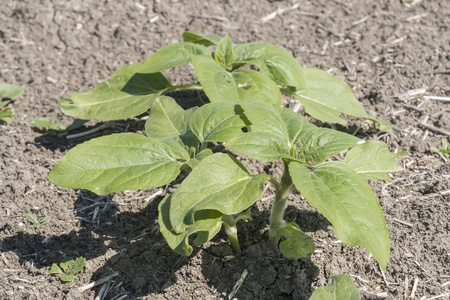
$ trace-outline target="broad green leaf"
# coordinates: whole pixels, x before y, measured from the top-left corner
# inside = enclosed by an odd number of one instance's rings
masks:
[[[232,70],[232,65],[234,61],[233,48],[233,44],[231,38],[227,35],[221,39],[217,45],[215,55],[215,61],[221,65],[223,67],[228,70]]]
[[[67,126],[64,123],[60,122],[53,122],[46,118],[36,118],[31,121],[31,125],[38,127],[41,127],[45,129],[57,131],[61,131],[65,130]]]
[[[174,228],[175,232],[182,233],[196,222],[196,214],[198,211],[213,210],[218,211],[222,214],[231,215],[239,213],[251,206],[257,200],[261,197],[264,189],[264,182],[269,179],[269,176],[264,174],[258,175],[250,175],[243,165],[227,154],[218,153],[204,158],[180,185],[176,192],[173,193],[171,200],[170,221]]]
[[[145,125],[146,132],[149,137],[163,142],[168,145],[174,153],[176,158],[182,160],[190,160],[190,155],[189,151],[191,147],[198,148],[198,141],[189,129],[189,121],[196,108],[185,110],[180,106],[178,105],[174,99],[165,96],[161,96],[153,102],[149,118]]]
[[[345,158],[344,161],[346,163],[365,179],[374,180],[380,180],[391,181],[391,178],[387,174],[392,172],[404,170],[397,162],[397,159],[408,154],[407,152],[403,152],[394,154],[389,151],[388,147],[385,143],[374,141],[368,141],[364,143],[357,145],[351,149],[350,149]]]
[[[0,100],[3,98],[8,98],[12,100],[14,100],[21,96],[21,95],[23,91],[20,87],[5,83],[1,83],[3,84],[0,84]]]
[[[222,215],[220,212],[213,210],[201,211],[196,213],[195,223],[191,224],[188,229],[181,233],[176,233],[170,220],[170,215],[172,204],[172,194],[164,198],[160,203],[158,208],[159,210],[159,214],[158,218],[161,232],[165,238],[169,246],[180,255],[189,256],[193,250],[189,243],[189,236],[195,233],[197,234],[194,244],[198,246],[212,239],[220,230],[222,226],[222,222],[221,219]]]
[[[353,283],[350,277],[346,275],[337,275],[332,278],[331,286],[321,287],[316,289],[308,300],[360,300],[360,293]]]
[[[306,257],[312,254],[315,249],[315,245],[313,239],[302,231],[297,224],[291,222],[289,223],[283,223],[277,230],[278,238],[285,237],[285,240],[281,241],[280,246],[280,250],[285,257],[291,259],[298,259],[301,257]]]
[[[71,271],[72,267],[71,266],[73,265],[74,261],[72,257],[66,257],[64,258],[63,258],[60,264],[61,269],[67,274]]]
[[[286,85],[295,87],[302,90],[305,86],[305,79],[303,73],[302,68],[293,56],[283,49],[270,43],[248,43],[239,45],[234,48],[234,53],[235,61],[239,63],[248,63],[256,66],[264,73],[269,76],[279,85]]]
[[[316,119],[326,122],[342,124],[345,125],[346,121],[339,116],[343,113],[354,117],[371,120],[378,123],[380,127],[380,131],[388,132],[391,128],[388,122],[371,118],[362,107],[356,98],[355,98],[351,89],[344,81],[331,75],[325,71],[313,68],[304,68],[303,70],[306,82],[305,88],[296,90],[298,91],[292,94],[304,105],[306,112]]]
[[[89,92],[81,93],[73,93],[69,99],[62,99],[60,102],[60,108],[65,114],[82,119],[113,120],[126,118],[135,116],[145,112],[149,109],[153,101],[159,97],[171,85],[161,73],[145,74],[139,72],[143,64],[135,64],[123,67],[114,72],[111,79],[101,83]]]
[[[49,274],[51,275],[56,274],[62,274],[64,273],[62,269],[55,263],[53,263],[51,268],[48,273]]]
[[[311,171],[306,167],[296,162],[289,163],[289,172],[296,187],[306,200],[331,222],[338,238],[344,243],[350,246],[361,246],[370,251],[382,268],[386,268],[390,250],[389,245],[389,237],[383,211],[374,193],[364,179],[345,163],[336,161],[322,163]]]
[[[183,38],[184,42],[189,42],[201,45],[206,46],[216,45],[221,39],[221,37],[215,34],[203,35],[198,34],[191,32],[187,31],[183,33]]]
[[[0,112],[0,118],[7,118],[13,116],[14,114],[12,110],[8,108],[9,109],[5,109],[1,111]]]
[[[208,148],[206,148],[199,153],[193,158],[187,161],[183,164],[183,167],[187,167],[191,172],[200,162],[200,161],[209,156],[214,154],[213,153],[212,150]]]
[[[281,96],[278,86],[267,76],[254,70],[240,69],[230,72],[223,68],[212,59],[204,56],[198,56],[193,59],[194,67],[194,71],[206,94],[211,102],[226,102],[235,104],[238,103],[256,103],[279,110],[281,106]]]
[[[190,120],[190,127],[201,143],[214,142],[225,142],[243,133],[241,129],[246,126],[240,115],[235,112],[239,108],[233,104],[223,103],[209,103],[198,109],[192,116]]]
[[[79,145],[72,149],[57,163],[48,176],[49,180],[58,185],[69,188],[81,188],[90,190],[100,195],[105,195],[109,193],[126,190],[145,189],[156,187],[169,183],[175,179],[180,171],[180,163],[174,159],[174,155],[168,146],[161,142],[133,133],[114,134],[94,139]]]
[[[71,274],[75,274],[82,270],[85,264],[85,258],[81,257],[79,257],[71,264],[70,271]]]
[[[286,109],[282,111],[281,116],[288,129],[291,148],[290,154],[299,160],[304,161],[306,165],[310,166],[315,165],[355,145],[360,140],[356,137],[339,131],[323,128],[319,128],[313,125],[305,118],[292,111],[291,109]]]
[[[225,143],[226,147],[230,149],[254,158],[266,161],[276,161],[283,157],[300,161],[308,165],[314,165],[323,161],[328,158],[341,152],[356,144],[358,140],[356,137],[336,131],[317,127],[309,123],[307,119],[295,113],[290,109],[284,109],[279,113],[268,108],[250,104],[243,104],[244,115],[251,124],[248,128],[250,132],[237,137]]]
[[[140,72],[147,73],[154,73],[169,69],[181,65],[191,62],[193,58],[199,55],[207,56],[212,57],[212,51],[206,47],[201,45],[188,42],[182,42],[169,45],[160,49],[148,58],[141,67]]]

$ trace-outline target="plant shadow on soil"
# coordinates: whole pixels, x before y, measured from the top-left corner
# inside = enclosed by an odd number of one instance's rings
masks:
[[[73,230],[66,234],[56,235],[49,238],[39,234],[27,234],[21,233],[5,239],[0,247],[2,252],[12,251],[18,256],[21,264],[31,264],[34,274],[45,274],[52,263],[58,263],[65,257],[86,257],[86,267],[95,274],[87,281],[93,281],[117,271],[119,275],[115,280],[123,283],[121,287],[113,288],[106,299],[110,299],[123,292],[127,292],[134,296],[143,296],[152,294],[169,293],[171,285],[180,284],[192,289],[192,297],[196,298],[199,287],[190,287],[189,282],[190,278],[204,278],[204,283],[210,287],[210,291],[202,291],[207,295],[213,291],[225,299],[244,270],[248,269],[248,275],[237,296],[238,299],[308,299],[312,292],[312,285],[319,272],[318,267],[314,265],[310,258],[291,260],[284,258],[276,245],[267,239],[267,231],[263,232],[268,223],[269,212],[252,207],[253,221],[238,223],[239,236],[243,251],[234,260],[227,262],[221,261],[225,256],[233,254],[225,235],[222,231],[211,241],[200,247],[194,247],[194,253],[189,257],[182,257],[169,248],[160,232],[157,223],[158,214],[157,205],[162,197],[155,198],[139,211],[128,211],[120,212],[119,206],[111,202],[109,196],[99,197],[89,191],[81,190],[74,206],[78,220],[80,221],[79,230]],[[298,222],[304,231],[327,230],[329,223],[316,212],[300,210],[293,206],[289,206],[286,212],[286,220]],[[191,260],[199,261],[194,269],[190,263]],[[97,207],[96,222],[91,221]],[[71,290],[74,298],[78,297],[75,291]]]

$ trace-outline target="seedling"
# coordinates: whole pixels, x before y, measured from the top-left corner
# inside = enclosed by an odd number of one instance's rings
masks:
[[[313,293],[309,300],[333,300],[337,299],[348,300],[360,300],[360,293],[358,289],[354,285],[350,277],[346,275],[337,275],[332,278],[331,286],[321,287],[316,289]]]
[[[62,258],[61,264],[60,262],[59,266],[55,263],[53,263],[52,268],[47,272],[51,275],[61,275],[59,276],[62,282],[69,282],[74,280],[75,276],[85,265],[85,258],[81,257],[80,257],[75,260],[74,261],[72,257],[67,257],[63,259]]]
[[[50,217],[48,216],[45,217],[41,220],[39,220],[37,216],[31,213],[27,213],[26,215],[27,219],[33,223],[33,227],[37,228],[41,225],[45,225],[46,224],[50,221]]]
[[[14,116],[14,112],[9,108],[3,108],[12,101],[18,98],[22,93],[22,89],[19,87],[13,85],[2,83],[4,84],[0,84],[0,125],[7,125],[11,123],[11,121],[10,117]]]
[[[71,149],[52,170],[49,175],[50,181],[63,187],[88,189],[100,195],[126,190],[155,188],[168,184],[178,177],[182,169],[189,172],[175,192],[165,197],[159,204],[159,224],[162,233],[171,248],[181,255],[190,255],[193,251],[190,236],[195,234],[194,245],[200,245],[212,239],[223,227],[235,252],[241,251],[235,222],[251,218],[249,209],[262,195],[266,184],[270,183],[276,188],[276,197],[271,209],[269,239],[278,244],[282,253],[288,258],[297,259],[314,253],[314,241],[295,224],[283,222],[283,216],[289,194],[296,188],[304,198],[331,222],[339,239],[350,246],[361,246],[368,249],[384,270],[389,256],[389,240],[386,222],[378,200],[365,180],[391,180],[386,174],[403,169],[397,163],[397,159],[407,153],[390,154],[386,143],[370,141],[364,142],[351,135],[311,124],[309,119],[281,106],[280,88],[301,101],[309,114],[320,120],[343,124],[341,113],[371,120],[379,124],[381,130],[390,130],[386,122],[370,118],[355,99],[347,84],[323,71],[315,69],[302,69],[294,58],[282,49],[267,43],[253,43],[234,46],[228,36],[221,38],[215,35],[201,36],[189,32],[184,34],[185,42],[167,46],[156,52],[144,64],[130,65],[116,71],[111,79],[86,93],[77,93],[59,103],[65,113],[84,119],[95,118],[102,120],[135,116],[150,109],[150,116],[145,125],[147,136],[131,133],[114,134],[93,139]],[[222,143],[225,148],[263,162],[282,161],[284,168],[282,177],[278,179],[269,174],[252,174],[232,155],[218,150],[217,143]],[[183,109],[171,98],[162,94],[179,89],[203,89],[211,102],[199,108]],[[159,72],[191,61],[200,84],[173,86]],[[336,161],[333,156],[348,150],[343,161]],[[251,64],[257,66],[259,71],[240,67]],[[206,46],[216,46],[215,54]]]
[[[442,155],[446,158],[449,158],[450,152],[450,145],[447,140],[448,139],[443,138],[442,141],[442,148],[440,149],[436,148],[438,147],[431,146],[430,148],[430,152],[435,153],[441,154]]]

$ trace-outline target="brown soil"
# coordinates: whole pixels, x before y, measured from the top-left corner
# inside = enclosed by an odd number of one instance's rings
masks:
[[[425,99],[423,95],[450,96],[450,1],[415,1],[411,4],[403,4],[399,1],[339,1],[335,0],[299,1],[299,8],[293,7],[295,1],[151,1],[80,1],[45,0],[41,1],[5,1],[0,12],[0,81],[22,86],[25,94],[12,105],[16,113],[12,125],[0,127],[0,250],[0,299],[93,299],[99,292],[101,285],[80,293],[77,288],[117,271],[106,299],[164,299],[226,299],[245,268],[250,272],[236,295],[236,299],[307,299],[316,287],[328,285],[335,274],[349,274],[366,299],[388,298],[401,299],[411,294],[416,280],[415,299],[425,299],[448,293],[450,288],[450,164],[428,150],[430,146],[440,146],[441,134],[418,125],[424,116],[429,116],[428,124],[450,131],[449,103]],[[267,241],[268,208],[271,202],[269,191],[253,209],[254,222],[239,224],[240,237],[244,252],[228,263],[221,260],[232,253],[223,234],[199,248],[188,258],[178,256],[166,244],[157,227],[157,204],[172,187],[151,199],[158,190],[124,192],[102,198],[85,191],[58,188],[45,178],[52,167],[73,144],[54,134],[41,134],[32,130],[30,122],[33,118],[44,117],[69,124],[72,120],[60,112],[57,101],[73,92],[89,90],[121,66],[142,61],[162,46],[179,41],[184,30],[202,33],[229,34],[236,43],[263,41],[271,42],[290,51],[303,66],[321,68],[348,82],[367,111],[373,116],[392,122],[393,130],[386,134],[372,134],[370,138],[385,141],[392,151],[409,151],[410,155],[402,159],[405,171],[394,174],[391,183],[371,183],[384,209],[391,239],[391,256],[387,269],[382,273],[375,261],[365,249],[347,247],[338,241],[329,223],[295,193],[291,196],[285,219],[296,222],[315,239],[317,250],[310,258],[293,261],[282,258],[276,246]],[[47,274],[52,264],[67,256],[86,257],[86,266],[73,282],[65,284]],[[175,85],[195,81],[190,68],[178,68],[169,75]],[[30,212],[51,218],[51,222],[35,230],[24,216]],[[113,131],[132,130],[129,123],[118,122]],[[260,20],[278,9],[291,8],[264,22]],[[253,171],[276,169],[275,165],[253,165]],[[426,90],[418,95],[408,91],[418,89]]]

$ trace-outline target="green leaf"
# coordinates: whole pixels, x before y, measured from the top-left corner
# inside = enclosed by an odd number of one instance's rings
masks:
[[[33,223],[33,225],[37,224],[39,227],[39,220],[36,215],[35,215],[31,213],[27,213],[26,216],[29,221]]]
[[[389,237],[382,209],[374,193],[364,179],[345,163],[336,161],[321,164],[311,171],[297,162],[289,163],[289,172],[296,187],[306,200],[331,222],[338,238],[344,243],[350,246],[361,246],[370,251],[382,268],[386,268],[390,250],[389,245]]]
[[[291,259],[298,259],[301,257],[307,257],[313,253],[315,249],[315,245],[313,239],[306,234],[301,230],[297,224],[290,222],[292,223],[283,223],[277,230],[278,238],[285,237],[285,240],[281,241],[280,246],[280,250],[285,257]]]
[[[31,121],[31,125],[38,127],[41,127],[47,129],[47,130],[62,131],[66,129],[66,125],[64,123],[60,122],[53,122],[46,118],[36,118]]]
[[[215,34],[203,35],[198,34],[191,32],[187,31],[183,33],[183,38],[184,42],[189,42],[201,45],[206,46],[216,45],[221,39],[221,37]]]
[[[146,133],[150,138],[161,141],[169,146],[174,153],[176,158],[182,160],[189,160],[190,156],[189,151],[191,147],[198,148],[198,142],[189,128],[189,121],[196,108],[185,110],[180,106],[178,105],[174,99],[165,96],[161,96],[153,102],[149,118],[145,125]]]
[[[12,100],[14,100],[21,96],[21,95],[23,91],[20,87],[5,83],[1,83],[3,84],[0,84],[0,101],[2,97],[3,98],[8,98]]]
[[[198,246],[212,239],[220,230],[222,226],[221,218],[222,214],[219,212],[214,210],[200,211],[196,213],[194,223],[190,225],[188,229],[181,233],[176,233],[173,229],[170,219],[170,213],[172,205],[172,194],[164,198],[160,203],[158,208],[159,210],[159,214],[158,218],[161,232],[165,238],[169,246],[180,255],[189,256],[193,250],[189,243],[189,236],[196,233],[198,237],[194,240],[194,244]]]
[[[364,143],[357,145],[351,149],[350,149],[345,158],[344,161],[346,163],[365,179],[374,180],[380,180],[391,181],[391,178],[387,174],[392,172],[404,170],[397,162],[397,159],[408,154],[408,152],[403,152],[395,154],[390,152],[387,145],[385,143],[374,141],[368,141]]]
[[[358,140],[356,137],[336,131],[328,129],[319,128],[309,123],[307,119],[295,113],[290,109],[283,109],[280,113],[267,108],[251,104],[242,104],[244,114],[251,124],[248,128],[250,132],[237,137],[225,143],[225,146],[230,149],[246,155],[256,159],[267,161],[276,161],[284,157],[285,158],[297,160],[309,165],[314,165],[356,144]]]
[[[316,289],[308,300],[360,300],[360,293],[358,289],[354,285],[350,277],[346,275],[337,275],[332,278],[331,286],[321,287]]]
[[[0,112],[0,118],[6,118],[10,117],[14,115],[14,113],[11,109],[7,108],[9,109],[5,109],[1,111]]]
[[[243,133],[241,129],[246,126],[240,115],[236,113],[238,107],[233,104],[221,103],[209,103],[198,109],[192,116],[190,123],[190,127],[201,143],[214,142],[225,142]]]
[[[61,281],[66,282],[70,282],[74,280],[75,278],[76,277],[72,274],[68,275],[64,275],[60,276]]]
[[[215,61],[221,65],[223,67],[228,70],[232,70],[232,65],[234,61],[233,48],[233,44],[231,38],[227,35],[221,39],[217,44],[215,55]]]
[[[139,73],[143,64],[136,64],[123,67],[114,72],[110,79],[100,84],[90,91],[83,93],[73,93],[69,99],[62,99],[60,102],[60,108],[66,114],[81,119],[114,120],[132,117],[143,113],[148,110],[154,100],[158,98],[171,85],[161,73],[145,74]]]
[[[64,258],[63,258],[60,264],[61,269],[67,274],[70,272],[71,268],[71,266],[73,263],[74,262],[72,257],[66,257]]]
[[[201,55],[212,57],[212,51],[206,47],[201,45],[188,42],[178,43],[172,44],[162,48],[156,52],[145,61],[140,70],[140,72],[147,73],[154,73],[158,72],[191,62],[194,57]]]
[[[344,81],[331,75],[325,71],[313,68],[303,68],[306,83],[303,89],[298,89],[293,95],[304,105],[306,112],[316,119],[326,122],[342,124],[345,125],[346,121],[339,116],[344,113],[354,117],[370,120],[379,124],[381,131],[388,132],[391,128],[388,122],[371,118],[362,107],[356,98],[355,98],[351,89]]]
[[[234,48],[234,55],[236,63],[248,63],[256,66],[265,74],[269,76],[279,85],[286,85],[295,87],[301,90],[305,85],[305,80],[301,66],[293,56],[283,49],[270,43],[248,43],[239,45]]]
[[[48,216],[44,217],[40,222],[40,225],[45,225],[46,224],[50,221],[50,217]]]
[[[82,270],[85,265],[85,258],[81,257],[79,257],[71,264],[70,271],[71,274],[75,274]]]
[[[194,71],[206,94],[211,102],[226,102],[235,104],[244,102],[255,103],[270,107],[278,111],[281,106],[281,95],[278,87],[268,76],[254,70],[240,69],[230,72],[224,69],[211,58],[203,56],[198,56],[193,59],[194,67]]]
[[[210,210],[214,210],[218,211],[222,214],[231,215],[239,213],[251,206],[255,201],[261,197],[264,189],[264,182],[269,179],[269,176],[264,174],[258,175],[250,175],[243,165],[227,154],[219,154],[205,157],[180,185],[176,192],[174,192],[171,199],[170,222],[173,226],[176,233],[182,233],[196,222],[196,213],[199,211]]]
[[[126,190],[145,189],[156,187],[169,183],[175,179],[180,171],[180,163],[176,161],[170,148],[164,143],[133,133],[114,134],[94,139],[79,145],[72,149],[57,163],[48,176],[49,180],[58,185],[69,188],[81,188],[90,190],[99,195],[105,195],[109,193]]]
[[[53,263],[51,268],[48,273],[48,274],[52,275],[57,274],[62,274],[64,273],[62,269],[55,263]]]

